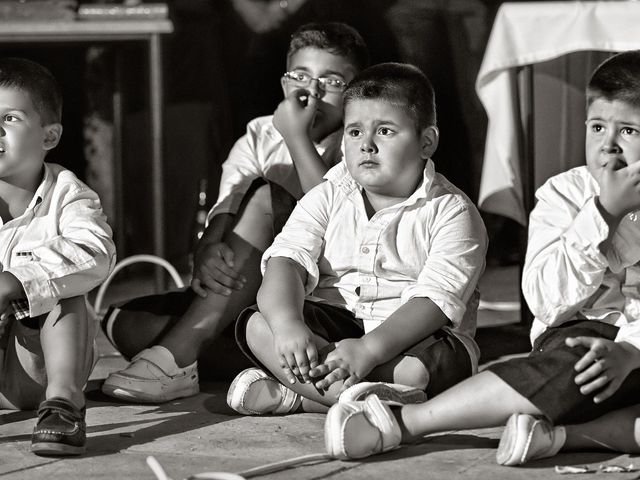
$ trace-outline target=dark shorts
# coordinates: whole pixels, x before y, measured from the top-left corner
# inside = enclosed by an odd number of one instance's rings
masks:
[[[414,357],[422,362],[430,375],[430,382],[426,389],[427,396],[432,397],[468,377],[472,375],[472,367],[469,355],[463,343],[447,330],[443,329],[420,341],[405,351],[401,355]],[[360,338],[365,334],[362,322],[346,309],[327,304],[308,300],[304,302],[303,313],[305,324],[310,328],[312,332],[330,343],[338,342],[347,338]],[[246,337],[246,325],[248,320],[258,309],[256,305],[246,308],[240,315],[236,323],[236,339],[240,348],[257,367],[267,370],[255,356],[247,344]]]
[[[630,374],[613,396],[599,404],[593,402],[593,394],[586,396],[581,394],[574,380],[576,373],[573,366],[588,350],[584,347],[571,348],[564,344],[567,337],[584,336],[598,337],[614,340],[618,331],[617,327],[600,322],[577,320],[547,330],[536,339],[533,350],[527,357],[513,359],[493,365],[487,368],[502,379],[523,396],[529,400],[555,424],[569,424],[580,423],[592,420],[612,411],[640,403],[640,370],[636,369]]]

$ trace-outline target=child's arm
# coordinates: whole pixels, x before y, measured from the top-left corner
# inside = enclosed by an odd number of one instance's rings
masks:
[[[332,186],[327,181],[304,196],[294,209],[281,232],[263,255],[262,266],[264,273],[263,281],[257,296],[257,302],[261,312],[270,326],[274,335],[275,347],[281,358],[284,371],[291,382],[298,375],[308,382],[309,365],[317,363],[317,350],[310,332],[302,321],[303,305],[305,295],[312,292],[318,284],[320,273],[318,264],[321,254],[332,202]]]
[[[113,242],[111,229],[102,210],[98,196],[87,187],[78,187],[73,185],[62,191],[56,201],[60,204],[49,208],[59,208],[58,236],[32,245],[28,252],[22,252],[25,261],[15,264],[5,270],[20,281],[29,304],[29,314],[33,317],[51,311],[60,299],[85,294],[105,280],[113,268],[115,261],[115,246]]]
[[[320,389],[327,389],[333,382],[344,380],[344,389],[362,380],[377,366],[386,363],[399,355],[409,347],[421,339],[428,337],[447,324],[448,318],[433,301],[427,298],[412,298],[398,309],[379,326],[359,339],[348,339],[338,342],[335,349],[329,353],[323,363],[311,372],[312,378],[325,377],[316,383],[316,387]]]
[[[280,257],[271,257],[268,262],[263,281],[257,296],[257,302],[260,310],[272,330],[274,341],[274,348],[280,359],[281,366],[285,374],[291,383],[295,383],[296,376],[301,376],[304,382],[308,380],[308,370],[317,366],[318,354],[313,334],[303,321],[303,304],[305,296],[306,270],[296,262],[288,258]]]
[[[268,122],[263,118],[258,118],[248,122],[246,133],[236,141],[222,165],[222,172],[217,200],[208,215],[209,222],[216,216],[222,213],[236,215],[244,198],[251,185],[256,179],[265,177],[264,170],[261,159],[266,152],[260,146],[265,137],[264,129]]]
[[[292,159],[295,165],[302,189],[304,193],[323,181],[323,177],[329,168],[318,153],[310,135],[310,130],[316,113],[318,98],[305,90],[295,90],[288,95],[279,105],[274,114],[273,123],[284,139]],[[301,95],[306,97],[305,101],[300,100]],[[341,126],[336,125],[334,130]]]
[[[531,310],[537,319],[550,326],[559,324],[573,317],[600,287],[608,267],[607,252],[620,220],[627,212],[640,207],[640,195],[637,183],[633,178],[640,169],[640,162],[618,170],[613,163],[608,164],[600,174],[600,195],[584,201],[581,185],[557,183],[555,178],[550,180],[537,191],[538,202],[530,215],[528,244],[522,282],[523,293]],[[569,178],[566,173],[557,178]]]

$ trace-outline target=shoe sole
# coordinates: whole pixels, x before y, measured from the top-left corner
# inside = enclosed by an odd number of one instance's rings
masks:
[[[169,396],[155,396],[145,392],[125,389],[115,386],[103,384],[101,389],[104,394],[119,399],[132,402],[147,403],[162,403],[173,400],[197,395],[200,391],[199,386],[195,389],[191,388],[187,388],[174,392]]]
[[[381,401],[393,406],[400,406],[410,404],[422,403],[427,400],[427,396],[424,391],[416,388],[408,388],[405,390],[398,390],[384,383],[377,384],[364,382],[353,386],[348,389],[349,396],[344,398],[340,397],[340,402],[351,401],[364,401],[366,397],[373,394],[377,395]]]
[[[31,452],[37,455],[44,456],[71,456],[80,455],[86,452],[86,446],[75,446],[52,442],[40,442],[31,444]]]
[[[498,464],[508,466],[518,465],[522,463],[520,456],[523,454],[518,454],[514,451],[516,447],[520,442],[518,424],[519,414],[513,414],[508,420],[500,440],[496,454],[496,460]]]

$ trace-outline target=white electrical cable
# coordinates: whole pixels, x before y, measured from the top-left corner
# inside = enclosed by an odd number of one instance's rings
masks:
[[[333,457],[327,454],[308,454],[252,468],[238,473],[220,472],[204,472],[188,476],[185,480],[244,480],[254,477],[268,474],[283,470],[294,466],[312,463],[316,463],[333,460]],[[157,480],[171,480],[166,474],[164,470],[156,459],[152,456],[147,457],[147,463],[156,476]]]
[[[172,278],[178,288],[183,288],[184,284],[179,274],[172,264],[160,257],[154,255],[144,254],[129,256],[116,264],[112,272],[98,289],[93,307],[96,315],[101,315],[102,303],[106,290],[116,274],[125,267],[135,263],[145,262],[155,264],[165,268]]]

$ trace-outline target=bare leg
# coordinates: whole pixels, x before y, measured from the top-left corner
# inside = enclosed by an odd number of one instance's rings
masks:
[[[171,351],[179,367],[184,367],[193,363],[214,340],[219,337],[220,333],[235,320],[242,309],[254,303],[261,280],[260,263],[262,253],[273,240],[273,221],[269,186],[265,185],[257,189],[248,200],[232,233],[225,239],[234,252],[234,260],[247,282],[241,290],[233,290],[230,296],[226,296],[210,292],[206,298],[196,297],[181,317],[148,313],[123,312],[117,317],[113,326],[114,333],[113,337],[126,339],[117,342],[118,349],[128,356],[133,356],[143,349],[157,343]]]
[[[84,298],[79,296],[63,300],[42,320],[40,336],[47,376],[46,398],[61,397],[69,400],[78,407],[84,406],[84,395],[82,389],[87,380],[91,366],[87,365],[91,350],[93,346]]]
[[[194,362],[210,342],[217,338],[220,334],[230,323],[234,321],[242,310],[255,302],[257,292],[261,282],[260,263],[262,251],[255,248],[234,233],[229,237],[228,242],[235,255],[234,260],[247,280],[243,288],[239,290],[235,290],[227,297],[210,291],[206,298],[196,297],[180,320],[169,330],[159,343],[173,353],[176,362],[179,367],[184,367]]]
[[[593,450],[604,449],[633,454],[640,454],[640,404],[627,408],[611,412],[587,423],[565,426],[567,437],[562,450],[567,451]]]
[[[530,401],[518,393],[499,377],[489,371],[485,371],[467,379],[424,403],[404,406],[397,414],[403,433],[403,439],[407,440],[413,437],[449,430],[480,428],[504,425],[510,415],[517,412],[538,415],[543,414]]]

